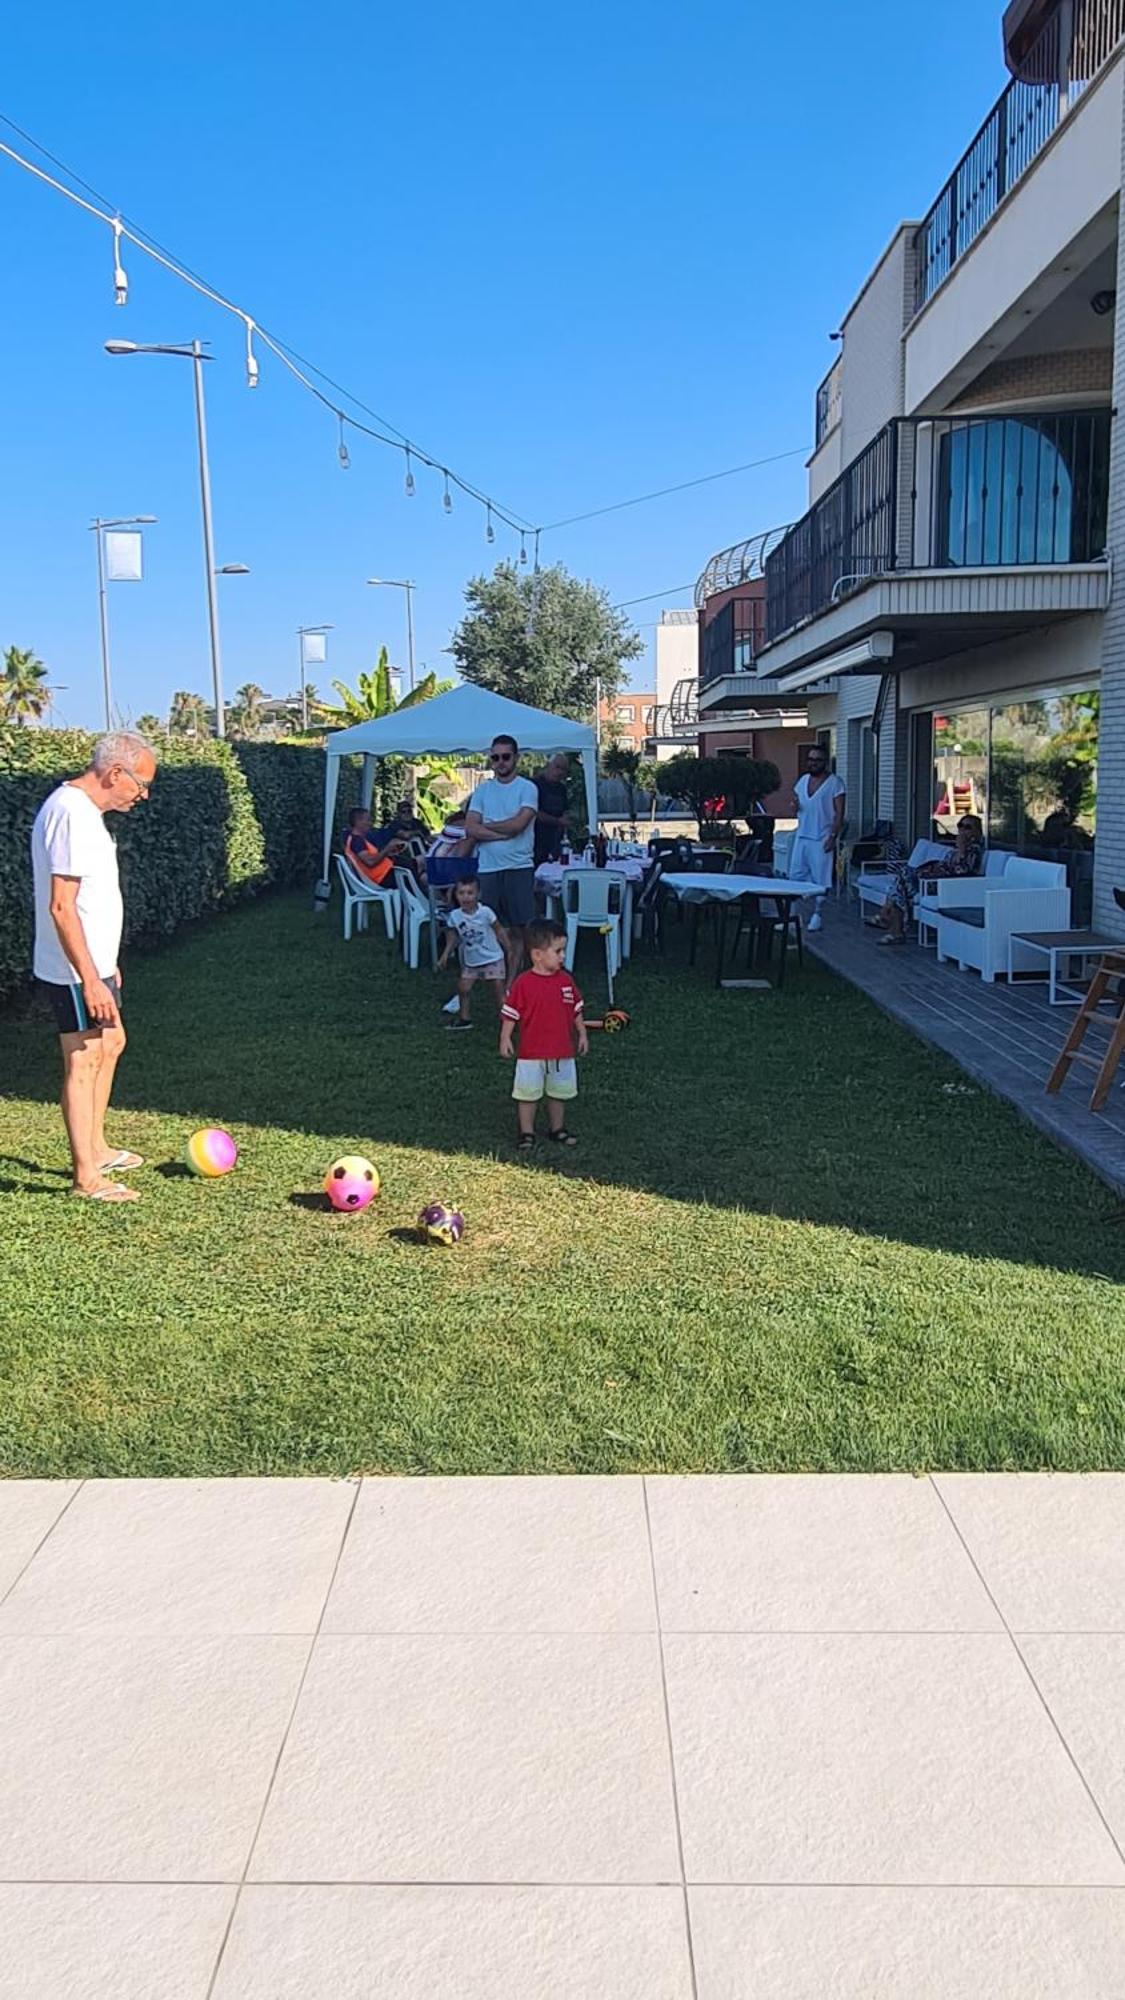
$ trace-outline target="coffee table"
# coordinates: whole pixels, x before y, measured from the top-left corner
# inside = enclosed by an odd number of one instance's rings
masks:
[[[1074,976],[1071,967],[1074,962],[1084,969],[1088,961],[1099,958],[1108,952],[1121,950],[1121,941],[1090,930],[1068,930],[1057,932],[1013,933],[1009,939],[1008,981],[1010,989],[1013,982],[1013,947],[1017,945],[1042,953],[1047,961],[1048,998],[1051,1005],[1080,1005],[1085,995],[1064,982]],[[1065,968],[1065,978],[1060,976],[1060,960]]]

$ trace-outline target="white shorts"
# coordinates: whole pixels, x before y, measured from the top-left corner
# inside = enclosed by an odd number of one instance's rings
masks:
[[[571,1100],[577,1096],[577,1071],[575,1059],[560,1060],[517,1059],[512,1097],[517,1101],[538,1103],[544,1096],[557,1100]]]
[[[786,872],[790,880],[811,883],[827,891],[832,888],[835,870],[835,848],[825,850],[822,840],[798,836],[793,840]]]
[[[506,980],[506,960],[502,958],[476,966],[466,966],[462,968],[459,976],[462,983],[470,986],[480,979],[493,982]]]

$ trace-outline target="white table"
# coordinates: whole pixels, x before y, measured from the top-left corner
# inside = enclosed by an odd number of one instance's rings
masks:
[[[1094,931],[1072,929],[1058,932],[1013,933],[1008,939],[1008,988],[1013,986],[1014,946],[1019,946],[1042,953],[1048,961],[1049,1005],[1080,1005],[1086,997],[1084,990],[1077,990],[1064,982],[1070,977],[1069,964],[1077,960],[1081,968],[1079,977],[1084,977],[1087,963],[1119,949],[1121,943]],[[1067,968],[1064,979],[1059,972],[1060,959]]]
[[[661,878],[661,887],[667,889],[682,901],[700,906],[709,902],[719,905],[718,950],[716,985],[722,984],[726,926],[725,917],[726,906],[743,898],[754,899],[770,898],[776,901],[782,921],[788,925],[794,901],[824,895],[823,889],[806,881],[796,881],[786,877],[727,873],[664,873]],[[779,986],[785,982],[785,954],[783,950],[778,981]],[[694,961],[697,921],[693,931],[690,958]]]
[[[607,858],[604,870],[595,870],[592,864],[573,860],[565,869],[561,862],[544,862],[535,872],[535,885],[547,898],[548,914],[553,914],[555,904],[561,896],[563,884],[567,876],[584,872],[596,872],[619,877],[624,883],[621,930],[622,956],[627,959],[631,953],[633,922],[633,889],[643,884],[647,866],[638,858],[628,856],[617,859]]]

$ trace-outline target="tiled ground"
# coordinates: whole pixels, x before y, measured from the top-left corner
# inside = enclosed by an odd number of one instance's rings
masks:
[[[1125,1979],[1125,1476],[902,1477],[25,1483],[0,1484],[0,1990],[7,2000],[733,2000],[1015,2000],[1120,2000]]]

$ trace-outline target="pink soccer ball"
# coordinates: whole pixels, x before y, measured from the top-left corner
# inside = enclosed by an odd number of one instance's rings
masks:
[[[361,1156],[342,1156],[330,1166],[324,1180],[324,1190],[333,1208],[341,1212],[354,1213],[364,1209],[378,1193],[380,1188],[379,1174],[371,1162]]]

